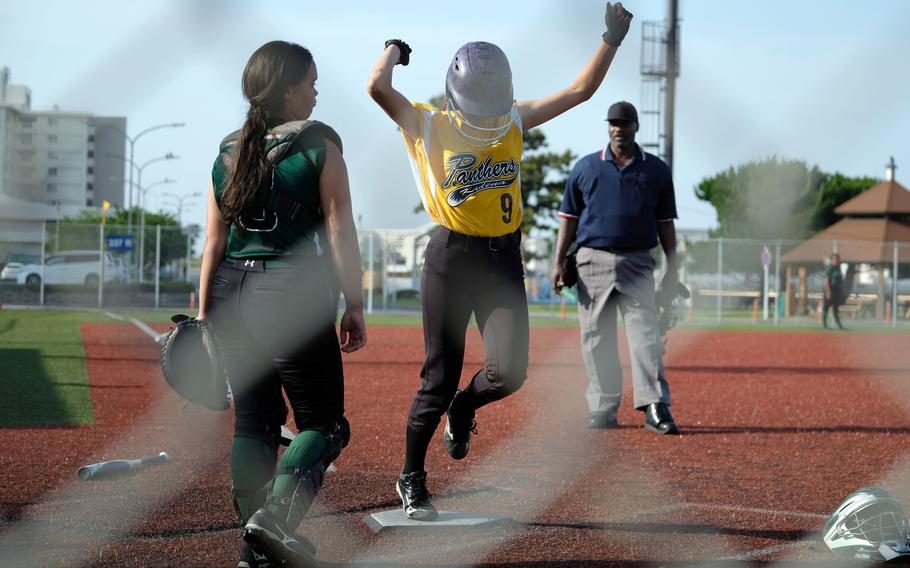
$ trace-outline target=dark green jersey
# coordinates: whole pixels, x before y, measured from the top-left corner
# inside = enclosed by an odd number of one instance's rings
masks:
[[[827,265],[824,270],[825,278],[829,279],[830,285],[832,289],[841,289],[843,282],[843,278],[839,267],[835,267],[831,265]]]
[[[264,206],[243,214],[229,229],[225,258],[236,259],[287,257],[297,255],[325,255],[327,246],[319,193],[319,177],[325,162],[325,139],[329,139],[341,149],[341,140],[331,127],[316,121],[295,121],[282,124],[270,129],[265,139],[265,146],[268,157],[273,166],[271,179],[261,189]],[[219,155],[214,164],[212,175],[216,201],[220,209],[224,190],[228,184],[233,156],[241,131],[237,131],[229,135],[222,141]]]

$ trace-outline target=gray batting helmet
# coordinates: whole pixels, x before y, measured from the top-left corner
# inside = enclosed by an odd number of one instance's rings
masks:
[[[476,116],[485,117],[493,117],[509,114],[514,100],[511,69],[505,53],[496,45],[486,42],[470,42],[461,47],[455,55],[448,69],[446,80],[446,93],[448,98],[456,104],[456,108]]]

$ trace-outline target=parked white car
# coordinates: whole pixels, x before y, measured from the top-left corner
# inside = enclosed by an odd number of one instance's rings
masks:
[[[8,280],[15,281],[18,274],[21,270],[24,265],[19,262],[8,262],[3,268],[0,272],[0,280]]]
[[[88,250],[70,250],[48,255],[45,259],[43,277],[45,284],[84,284],[88,286],[97,286],[99,281],[99,252]],[[40,264],[27,264],[22,267],[16,277],[17,283],[35,287],[39,286],[42,280],[42,272]],[[122,279],[122,268],[115,258],[108,251],[105,255],[104,281],[109,282]]]
[[[108,281],[112,280],[115,282],[120,282],[124,283],[130,281],[130,269],[123,257],[114,257],[114,269],[113,276],[109,278],[106,276],[105,280]]]

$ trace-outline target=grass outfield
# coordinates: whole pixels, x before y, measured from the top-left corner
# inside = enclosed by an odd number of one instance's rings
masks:
[[[0,427],[53,426],[74,426],[90,424],[94,421],[80,326],[88,314],[78,312],[0,311]]]

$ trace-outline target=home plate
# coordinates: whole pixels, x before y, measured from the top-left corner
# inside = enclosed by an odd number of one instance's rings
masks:
[[[494,524],[512,522],[507,517],[494,517],[468,513],[445,511],[440,510],[437,520],[431,521],[420,521],[407,518],[401,508],[370,514],[364,517],[364,522],[375,532],[379,532],[385,529],[401,529],[405,530],[416,529],[457,528],[475,528],[484,527]]]

